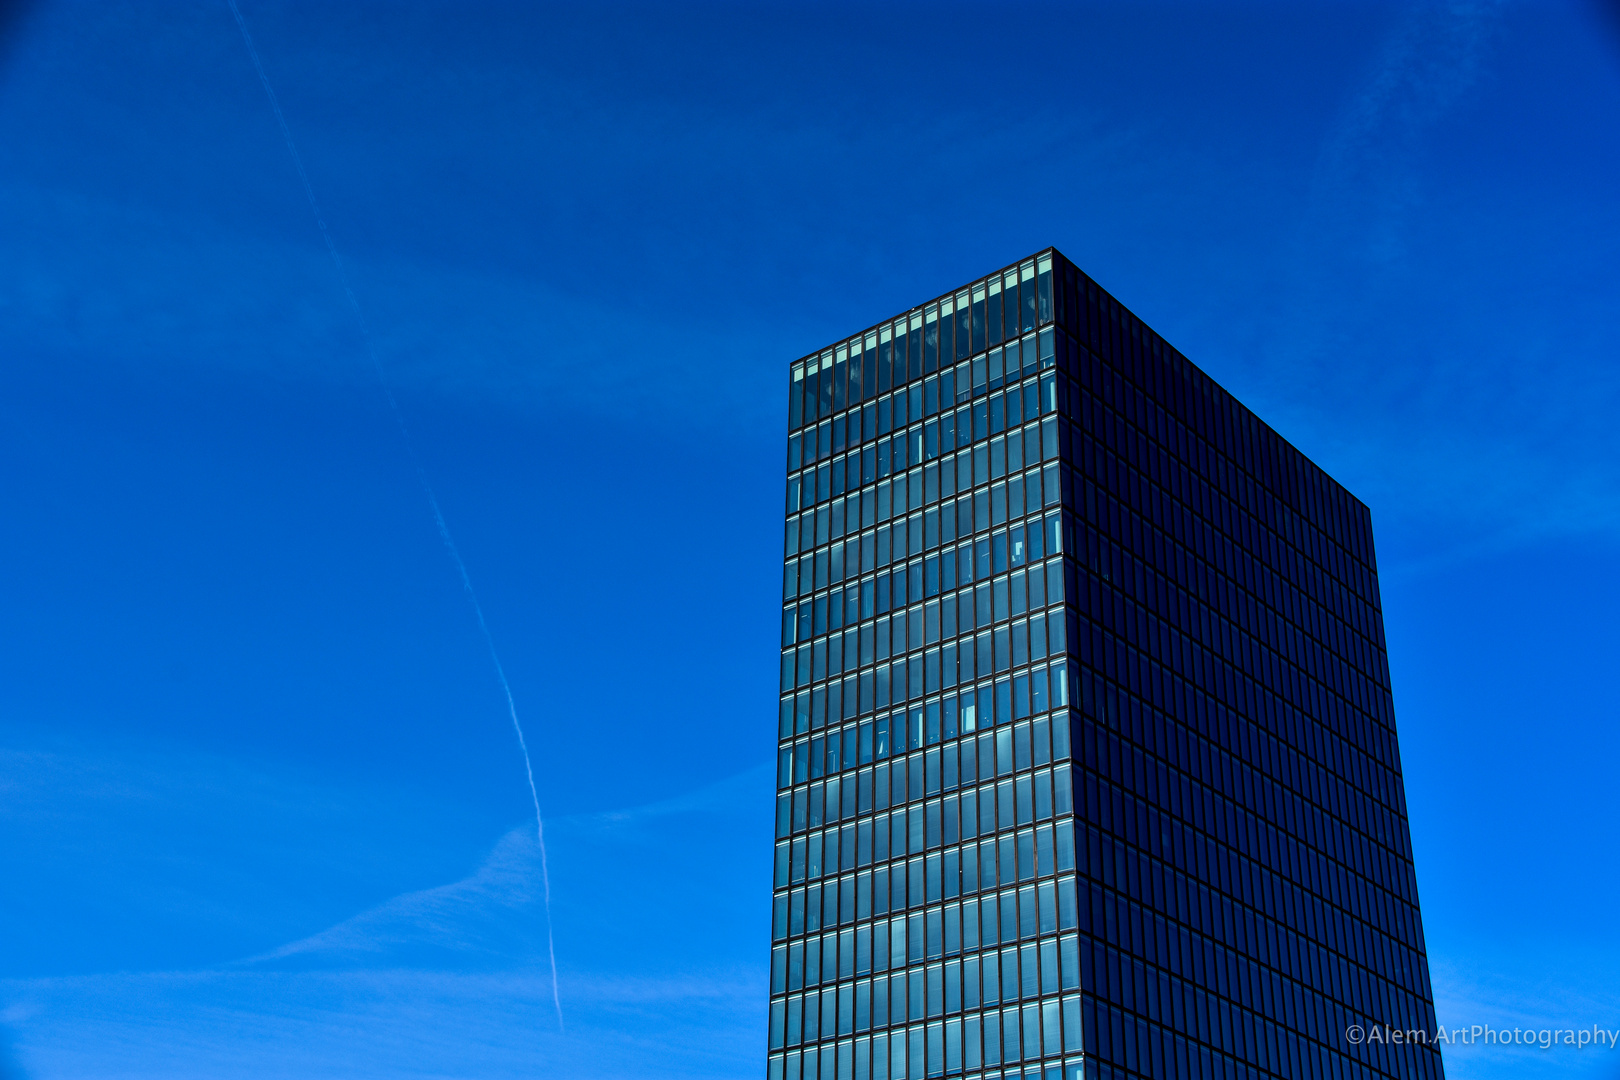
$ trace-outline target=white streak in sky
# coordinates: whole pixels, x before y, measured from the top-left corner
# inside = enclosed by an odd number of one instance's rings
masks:
[[[522,753],[537,827],[553,999],[560,1029],[563,1025],[551,917],[549,880],[543,822],[530,756],[508,680],[465,563],[451,535],[434,490],[417,456],[405,418],[386,378],[366,318],[349,281],[346,268],[322,214],[305,167],[237,1],[227,0],[278,124],[344,292],[366,342],[369,358],[431,507],[439,535],[458,572],[488,649],[508,707],[509,715]]]

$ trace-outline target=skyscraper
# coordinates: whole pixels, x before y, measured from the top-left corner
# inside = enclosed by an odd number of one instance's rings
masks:
[[[1376,1031],[1435,1029],[1389,685],[1369,511],[1354,498],[1057,253],[1050,249],[791,364],[768,1080],[1356,1077],[1441,1077],[1437,1047],[1381,1041]]]

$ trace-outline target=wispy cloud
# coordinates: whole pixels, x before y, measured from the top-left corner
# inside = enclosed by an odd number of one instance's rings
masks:
[[[1232,376],[1246,400],[1372,505],[1381,529],[1395,528],[1407,569],[1549,536],[1620,529],[1620,475],[1612,466],[1620,449],[1594,401],[1620,402],[1620,378],[1593,359],[1614,344],[1593,333],[1601,306],[1586,295],[1592,274],[1613,279],[1612,267],[1547,263],[1536,277],[1550,235],[1590,227],[1569,208],[1519,206],[1509,218],[1495,208],[1489,187],[1457,170],[1455,145],[1472,104],[1492,86],[1510,7],[1495,0],[1461,0],[1408,7],[1397,18],[1320,145],[1307,197],[1256,324],[1254,355],[1233,361]],[[1522,248],[1534,288],[1561,291],[1568,319],[1524,319],[1531,280],[1504,275],[1503,251]],[[1480,269],[1495,259],[1495,277]]]
[[[560,1035],[549,1021],[549,979],[543,971],[474,973],[408,970],[154,972],[27,980],[0,980],[20,1064],[35,1079],[84,1076],[117,1078],[238,1077],[444,1077],[493,1078],[542,1075],[559,1078],[754,1077],[763,1054],[762,981],[752,972],[697,966],[681,978],[576,975],[566,984],[572,1011],[569,1035]]]
[[[1403,13],[1385,41],[1357,93],[1350,100],[1337,127],[1324,142],[1314,181],[1313,211],[1319,226],[1332,227],[1328,220],[1336,218],[1342,257],[1356,253],[1374,263],[1398,257],[1403,248],[1401,224],[1423,196],[1419,162],[1436,127],[1450,115],[1486,75],[1492,38],[1498,33],[1505,0],[1450,0],[1446,3],[1413,5]]]
[[[243,965],[258,965],[300,957],[318,958],[325,963],[355,963],[434,967],[444,966],[438,953],[457,953],[455,966],[461,966],[476,954],[508,969],[544,956],[545,937],[544,914],[540,909],[540,857],[532,830],[525,826],[509,831],[472,875],[454,882],[397,896],[320,932],[239,962]]]
[[[544,929],[539,905],[542,886],[540,856],[532,830],[518,826],[504,835],[470,876],[439,886],[404,893],[317,933],[238,962],[242,967],[299,959],[339,966],[347,964],[435,967],[447,962],[456,967],[481,961],[519,968],[544,955]],[[659,828],[670,819],[698,819],[735,813],[740,807],[761,807],[771,786],[771,765],[766,763],[664,800],[603,811],[555,818],[549,827],[564,851],[577,855],[584,847],[610,842],[663,842],[676,829]],[[578,893],[598,894],[602,880],[563,880],[557,887],[575,891],[574,906],[579,906]],[[577,967],[580,958],[563,958]]]
[[[656,802],[556,818],[550,826],[558,874],[559,958],[570,1033],[558,1035],[550,1018],[537,848],[531,826],[515,826],[465,875],[442,884],[404,891],[316,932],[235,962],[170,969],[0,980],[0,1023],[14,1032],[18,1060],[31,1076],[488,1076],[629,1077],[754,1075],[761,1032],[765,951],[736,952],[734,902],[758,905],[735,871],[755,876],[756,827],[769,816],[769,763]],[[9,751],[0,761],[6,808],[29,813],[34,830],[57,818],[53,802],[128,806],[182,798],[199,772],[211,775],[224,793],[250,776],[213,763],[195,772],[183,763],[148,760],[144,771],[60,752]],[[253,785],[276,807],[295,804],[310,791],[261,771]],[[142,830],[139,843],[159,847],[173,840],[160,830]],[[221,815],[192,801],[177,810],[206,817]],[[688,928],[683,938],[672,933],[671,918]],[[402,823],[385,805],[379,817]],[[254,849],[232,855],[254,862]],[[301,821],[294,830],[317,836]]]
[[[1611,970],[1581,970],[1582,964],[1567,958],[1538,975],[1531,962],[1520,961],[1516,971],[1492,970],[1477,962],[1465,967],[1455,962],[1434,962],[1433,979],[1438,1022],[1451,1030],[1488,1026],[1496,1030],[1591,1030],[1594,1025],[1607,1031],[1620,1031],[1620,993],[1614,988]],[[1518,1046],[1489,1045],[1482,1043],[1449,1045],[1444,1051],[1447,1074],[1459,1080],[1504,1080],[1521,1077],[1586,1076],[1609,1078],[1620,1075],[1620,1049],[1556,1047],[1548,1050]]]
[[[774,792],[774,767],[769,761],[671,798],[641,805],[560,819],[557,825],[587,831],[598,828],[610,830],[625,829],[672,816],[702,812],[723,812],[743,803],[759,801],[763,793]]]

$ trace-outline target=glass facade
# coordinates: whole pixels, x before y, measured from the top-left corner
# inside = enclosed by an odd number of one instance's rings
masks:
[[[1348,1025],[1435,1028],[1399,767],[1368,510],[1051,249],[791,364],[768,1080],[878,1080],[1148,1077],[1440,1077],[1437,1048],[1346,1043]]]

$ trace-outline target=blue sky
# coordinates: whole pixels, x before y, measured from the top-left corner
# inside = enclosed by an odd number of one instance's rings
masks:
[[[1598,4],[662,7],[242,4],[411,433],[402,440],[228,5],[33,2],[0,5],[0,814],[0,1077],[756,1076],[762,1066],[784,363],[828,340],[1053,243],[1373,508],[1426,933],[1443,1023],[1620,1027],[1615,680],[1620,602],[1620,200],[1620,17]],[[548,840],[562,1015],[554,1014],[529,796],[500,685],[415,471],[421,462],[478,591],[530,740]],[[1452,1077],[1620,1076],[1620,1054],[1472,1051],[1447,1055]]]

